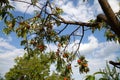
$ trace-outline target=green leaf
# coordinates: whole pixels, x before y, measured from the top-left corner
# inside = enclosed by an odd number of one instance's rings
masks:
[[[39,0],[31,0],[33,6],[35,6],[38,1]]]
[[[6,13],[7,12],[0,12],[0,17],[1,15],[2,19],[5,17]]]
[[[4,27],[3,32],[8,35],[9,33],[10,35],[11,29],[9,28],[5,28]]]
[[[108,64],[106,62],[106,68],[109,74],[110,72],[111,74],[111,70]]]
[[[21,45],[24,45],[28,42],[26,40],[22,40],[21,43]]]
[[[101,74],[105,74],[107,73],[101,72],[96,72],[92,75]]]
[[[60,26],[61,24],[61,22],[57,20],[56,22],[57,26]]]
[[[96,21],[93,19],[92,19],[87,22],[93,23]]]
[[[56,15],[59,15],[63,13],[63,10],[61,8],[57,7],[56,8]]]
[[[23,34],[23,38],[26,39],[27,34],[24,30]]]
[[[91,75],[87,75],[85,79],[86,80],[95,80],[95,76]]]

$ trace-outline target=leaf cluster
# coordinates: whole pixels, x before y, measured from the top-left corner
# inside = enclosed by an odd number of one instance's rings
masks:
[[[119,68],[118,70],[116,67],[112,67],[111,69],[111,67],[107,62],[106,64],[106,68],[97,72],[96,72],[92,75],[87,75],[85,79],[86,80],[97,80],[95,79],[102,80],[119,80],[120,78]],[[98,79],[96,76],[96,75],[101,75]]]
[[[24,76],[24,80],[41,80],[45,79],[49,76],[50,68],[49,55],[47,54],[43,54],[37,55],[38,51],[36,51],[38,50],[34,51],[34,54],[30,59],[29,56],[26,52],[25,55],[22,57],[18,57],[15,59],[16,65],[14,65],[14,67],[10,69],[10,71],[6,73],[5,77],[6,79],[7,80],[16,80],[20,78],[22,76]]]

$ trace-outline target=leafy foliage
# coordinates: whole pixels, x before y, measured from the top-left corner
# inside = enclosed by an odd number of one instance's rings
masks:
[[[14,67],[10,69],[10,71],[6,73],[5,77],[6,79],[7,80],[14,80],[18,79],[23,76],[24,76],[24,79],[27,80],[45,80],[43,79],[47,80],[52,79],[54,80],[58,78],[58,80],[62,80],[66,77],[67,78],[72,78],[70,77],[71,65],[67,65],[63,64],[64,60],[63,59],[59,57],[59,58],[57,58],[58,56],[53,52],[48,53],[50,54],[46,53],[42,53],[38,50],[37,49],[33,51],[31,51],[32,55],[31,58],[26,52],[23,57],[18,57],[15,59],[16,65],[14,65]],[[50,72],[50,66],[51,64],[55,64],[57,66],[56,69],[58,71],[57,73],[53,72]],[[62,71],[62,73],[58,74],[58,73]]]
[[[50,65],[49,58],[48,54],[44,54],[38,55],[36,53],[32,53],[34,54],[33,57],[29,58],[30,57],[26,54],[25,53],[24,57],[17,57],[15,60],[15,61],[17,65],[15,65],[13,69],[12,67],[8,73],[7,72],[5,76],[7,80],[15,80],[21,77],[22,76],[24,76],[25,80],[33,80],[33,79],[37,80],[42,79],[40,80],[44,79],[49,76],[49,74],[50,70],[49,72]],[[36,50],[35,52],[37,52]]]
[[[108,63],[106,63],[106,68],[102,70],[101,70],[98,72],[96,72],[92,75],[87,75],[85,79],[86,80],[96,80],[96,75],[101,75],[99,78],[99,80],[119,80],[120,78],[119,68],[118,70],[116,67],[112,67],[112,69]]]
[[[9,12],[9,10],[13,10],[14,8],[14,7],[10,5],[8,0],[1,0],[0,3],[0,17],[1,19],[5,19],[6,21],[7,17],[11,17],[12,19],[13,15]]]

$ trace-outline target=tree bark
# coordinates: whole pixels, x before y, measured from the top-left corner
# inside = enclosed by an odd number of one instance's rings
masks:
[[[97,22],[102,22],[103,21],[107,23],[108,23],[108,21],[105,15],[103,14],[99,14],[97,17]]]
[[[107,21],[108,25],[110,25],[112,31],[119,37],[120,37],[120,23],[116,16],[115,15],[115,14],[109,4],[107,0],[98,0],[100,4],[103,11],[104,12],[108,22]]]

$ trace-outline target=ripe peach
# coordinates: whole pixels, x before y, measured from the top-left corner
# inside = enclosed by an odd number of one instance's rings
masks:
[[[79,65],[82,61],[80,59],[77,60],[77,61]]]
[[[63,56],[63,58],[68,58],[68,54],[66,53],[64,53]]]
[[[65,76],[64,79],[64,80],[68,80]]]
[[[88,64],[83,64],[84,67],[88,67]]]

